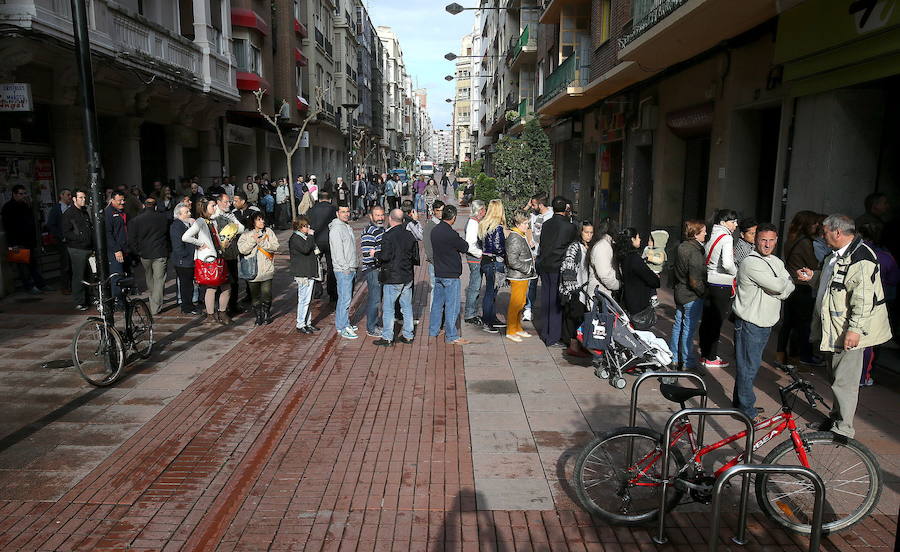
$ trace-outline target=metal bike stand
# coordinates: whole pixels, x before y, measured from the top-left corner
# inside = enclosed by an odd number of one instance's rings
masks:
[[[631,392],[631,398],[629,416],[629,427],[634,427],[636,423],[638,390],[644,381],[653,378],[661,379],[667,377],[671,377],[675,378],[680,377],[688,378],[697,381],[703,390],[707,392],[707,387],[702,377],[698,374],[692,372],[678,371],[673,372],[647,372],[638,377],[634,383]],[[705,417],[701,417],[698,427],[697,436],[698,442],[702,445],[705,425]],[[627,464],[631,465],[633,457],[633,441],[629,440],[627,451]],[[707,408],[708,395],[705,395],[700,398],[700,408]]]
[[[665,528],[666,502],[666,492],[669,481],[668,462],[670,455],[670,448],[671,435],[674,424],[682,417],[696,414],[702,417],[709,416],[731,416],[743,422],[747,427],[744,464],[750,464],[755,440],[755,433],[753,422],[744,413],[737,409],[693,408],[687,408],[671,415],[665,426],[662,439],[661,496],[660,500],[658,530],[657,535],[652,538],[656,544],[664,544],[668,541],[664,533]],[[747,503],[749,496],[749,474],[743,474],[740,511],[740,524],[744,525],[747,509]]]
[[[803,476],[810,480],[815,489],[815,499],[811,526],[809,552],[818,552],[820,542],[824,504],[825,486],[820,476],[811,469],[800,466],[770,465],[753,465],[739,464],[730,468],[717,478],[713,488],[712,511],[712,519],[709,544],[709,552],[716,552],[718,544],[718,535],[720,520],[720,497],[723,487],[730,478],[742,474],[746,483],[749,473],[770,473],[791,474]],[[739,516],[738,533],[732,540],[737,544],[741,545],[746,544],[745,534],[746,526],[746,502],[741,504],[741,512]]]

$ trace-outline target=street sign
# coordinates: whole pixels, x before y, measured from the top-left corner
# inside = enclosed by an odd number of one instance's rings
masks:
[[[300,142],[300,147],[303,148],[308,148],[309,146],[309,131],[304,131]]]
[[[33,105],[30,84],[24,83],[5,83],[0,85],[0,111],[5,112],[24,112],[33,111]]]

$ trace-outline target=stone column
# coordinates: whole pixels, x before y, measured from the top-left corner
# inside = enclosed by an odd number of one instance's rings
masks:
[[[129,187],[142,184],[140,141],[140,129],[143,119],[135,117],[122,117],[116,119],[115,128],[116,141],[112,144],[113,150],[105,158],[109,165],[105,168],[108,179],[106,185],[113,187],[123,184]]]
[[[221,183],[222,162],[220,144],[217,127],[211,130],[203,130],[198,133],[198,146],[200,154],[200,174],[202,181],[207,182],[212,178],[218,178]]]
[[[184,163],[182,133],[180,125],[170,125],[165,128],[166,136],[166,170],[168,178],[174,180],[177,187],[180,178],[190,176],[184,174]]]
[[[53,106],[51,109],[52,125],[54,132],[52,136],[55,166],[55,178],[57,182],[58,188],[65,186],[82,189],[88,191],[89,183],[87,175],[82,125],[80,108],[76,106],[67,105],[63,106]]]

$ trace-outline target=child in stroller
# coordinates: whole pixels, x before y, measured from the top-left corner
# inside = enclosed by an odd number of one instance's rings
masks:
[[[660,371],[669,369],[672,359],[672,355],[665,341],[650,331],[635,330],[626,313],[610,295],[598,288],[594,293],[591,309],[585,316],[582,326],[577,333],[578,338],[593,355],[593,364],[595,375],[602,379],[607,379],[612,386],[623,390],[626,386],[625,373],[641,373],[649,369]]]

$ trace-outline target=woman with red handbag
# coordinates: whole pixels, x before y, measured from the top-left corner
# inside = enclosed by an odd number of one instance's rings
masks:
[[[196,246],[194,254],[194,275],[203,295],[207,314],[204,324],[209,325],[219,324],[227,326],[232,320],[226,313],[230,292],[227,268],[222,253],[228,246],[233,235],[220,235],[213,218],[216,213],[216,201],[211,199],[202,199],[198,211],[200,215],[182,237],[183,242]],[[216,308],[216,296],[218,292],[218,312]]]

